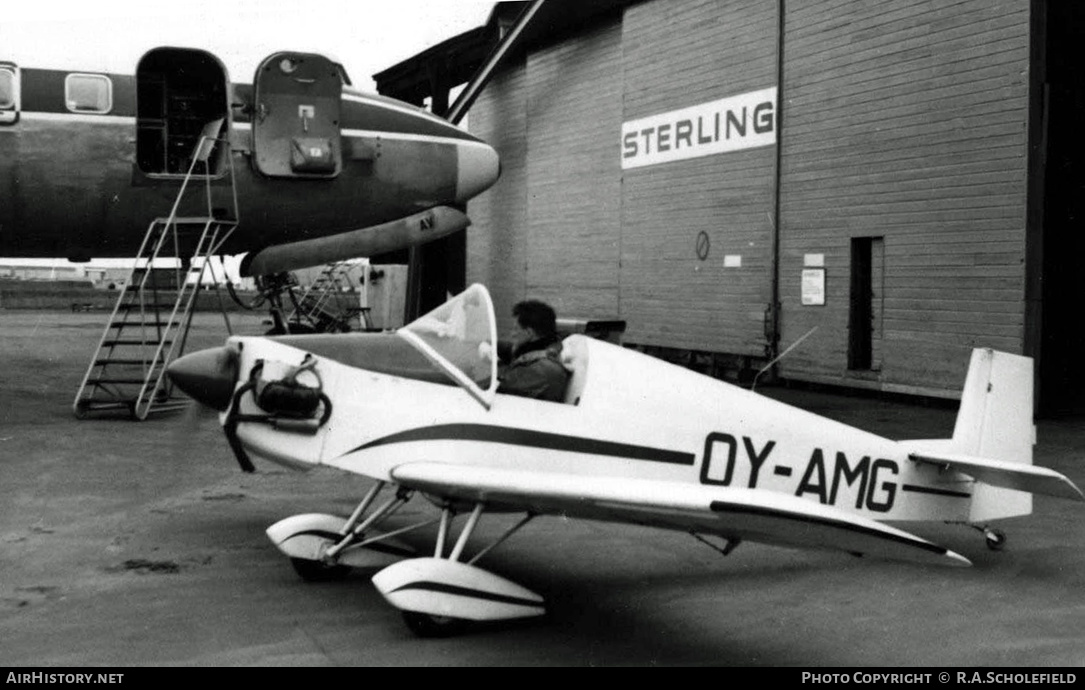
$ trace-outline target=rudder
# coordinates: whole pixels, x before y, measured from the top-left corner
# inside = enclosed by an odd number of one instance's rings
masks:
[[[952,440],[953,452],[1012,463],[1033,464],[1033,448],[1035,441],[1035,428],[1033,422],[1033,360],[1027,357],[978,348],[973,350]],[[977,482],[974,487],[970,521],[979,523],[989,520],[1030,514],[1032,510],[1032,493],[996,487]]]

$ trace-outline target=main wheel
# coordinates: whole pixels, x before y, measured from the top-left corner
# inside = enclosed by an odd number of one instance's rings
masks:
[[[1005,547],[1006,541],[1006,534],[1000,530],[987,530],[985,533],[985,538],[987,546],[990,550],[997,551],[1001,551]]]
[[[328,565],[320,561],[298,558],[291,558],[291,564],[299,576],[307,582],[325,582],[341,580],[349,573],[351,567],[343,565]]]
[[[451,636],[459,633],[466,628],[468,620],[408,611],[403,611],[402,615],[407,627],[419,637],[428,638],[438,638]]]

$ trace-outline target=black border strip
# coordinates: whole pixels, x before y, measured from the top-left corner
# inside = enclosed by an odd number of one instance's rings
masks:
[[[419,441],[446,440],[480,441],[533,447],[546,449],[690,466],[695,465],[695,455],[691,453],[563,435],[518,428],[477,424],[448,424],[412,429],[387,436],[362,445],[349,452],[354,452],[391,444]]]
[[[842,521],[803,514],[790,513],[780,510],[737,504],[733,504],[721,501],[711,501],[710,508],[713,512],[724,513],[748,514],[758,516],[776,518],[827,526],[900,543],[944,556],[948,553],[948,549],[916,538],[890,534],[862,526]]]
[[[904,491],[953,497],[960,498],[970,498],[972,494],[957,491],[913,485],[903,484],[900,488]]]
[[[431,581],[419,581],[406,584],[392,591],[391,593],[414,589],[447,594],[465,596],[481,600],[512,604],[537,608],[543,608],[544,604],[538,601],[510,596]]]

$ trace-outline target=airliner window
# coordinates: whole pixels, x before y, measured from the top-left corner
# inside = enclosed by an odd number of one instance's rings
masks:
[[[13,109],[15,105],[16,84],[14,72],[7,68],[0,68],[0,109]]]
[[[72,74],[66,77],[66,101],[68,109],[73,112],[90,113],[108,113],[112,107],[111,80],[107,77],[102,75]]]

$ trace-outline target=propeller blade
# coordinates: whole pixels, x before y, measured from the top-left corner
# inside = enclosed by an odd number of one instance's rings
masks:
[[[174,428],[170,446],[173,450],[173,460],[177,463],[183,463],[194,457],[193,450],[194,439],[198,439],[204,433],[207,426],[206,422],[213,420],[214,426],[218,428],[218,412],[198,402],[193,402],[186,407],[182,417],[178,421]]]

